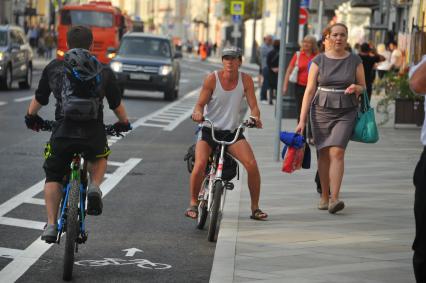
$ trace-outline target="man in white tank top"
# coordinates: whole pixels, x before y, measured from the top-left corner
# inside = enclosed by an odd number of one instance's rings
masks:
[[[412,247],[414,251],[413,262],[415,276],[418,283],[422,282],[426,282],[426,117],[425,117],[421,134],[421,141],[424,148],[415,170],[413,179],[416,190],[415,191],[414,209],[416,229],[416,236]],[[426,55],[424,55],[420,63],[410,69],[410,87],[417,94],[425,96],[426,94]],[[425,104],[425,113],[426,111],[426,102]]]
[[[234,47],[227,47],[222,52],[222,57],[223,69],[210,74],[206,77],[198,100],[195,106],[192,118],[195,122],[201,123],[204,116],[210,119],[218,130],[219,137],[225,131],[234,131],[241,122],[239,116],[243,99],[245,97],[250,108],[252,116],[256,122],[256,127],[261,128],[260,112],[257,103],[254,91],[254,84],[252,78],[248,75],[239,71],[242,61],[242,54],[241,49]],[[259,209],[260,181],[260,173],[252,149],[241,133],[236,144],[227,147],[227,151],[234,157],[243,164],[247,171],[248,175],[248,183],[251,199],[251,219],[262,220],[267,218],[267,214]],[[205,170],[209,157],[216,145],[211,138],[211,131],[204,126],[201,132],[200,138],[196,145],[195,156],[195,164],[190,179],[190,191],[191,195],[190,206],[185,212],[185,216],[196,219],[198,215],[198,196],[205,173]],[[232,140],[234,135],[230,135]]]

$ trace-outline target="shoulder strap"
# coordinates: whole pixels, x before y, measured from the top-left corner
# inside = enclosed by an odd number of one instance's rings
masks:
[[[296,59],[295,66],[298,67],[299,65],[300,51],[297,51],[296,54]]]

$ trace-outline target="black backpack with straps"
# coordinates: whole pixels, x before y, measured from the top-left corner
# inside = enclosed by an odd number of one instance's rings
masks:
[[[102,98],[100,92],[102,66],[96,58],[90,54],[88,50],[77,48],[68,51],[64,57],[64,69],[61,92],[61,97],[62,115],[66,120],[79,121],[84,121],[95,120],[97,119],[102,106]]]

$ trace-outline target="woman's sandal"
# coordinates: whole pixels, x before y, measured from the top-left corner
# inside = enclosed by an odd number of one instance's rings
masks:
[[[257,220],[264,220],[269,216],[266,213],[259,209],[256,209],[252,212],[252,216],[251,214],[250,219]]]
[[[197,219],[198,217],[198,206],[194,205],[195,206],[191,206],[187,208],[184,214],[187,217],[193,219]],[[193,212],[195,215],[195,217],[190,216],[189,212]]]

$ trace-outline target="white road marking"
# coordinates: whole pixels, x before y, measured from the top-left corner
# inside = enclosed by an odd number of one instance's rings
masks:
[[[26,201],[25,202],[27,203],[41,205],[45,205],[45,200],[43,199],[36,198],[32,198]]]
[[[0,271],[0,282],[14,282],[18,279],[51,247],[39,238],[24,250],[17,250],[0,247],[0,257],[11,258],[14,259]],[[45,224],[46,223],[30,220],[5,217],[3,216],[23,203],[31,203],[40,202],[34,197],[43,190],[44,179],[28,189],[17,195],[1,205],[0,206],[0,224],[10,225],[20,227],[42,230]],[[131,158],[124,163],[118,162],[109,162],[109,165],[118,166],[118,168],[100,185],[104,198],[138,163],[143,159],[135,158]]]
[[[6,105],[7,103],[8,102],[2,101],[0,101],[0,106]]]
[[[127,257],[131,257],[135,255],[136,252],[142,252],[144,251],[136,248],[129,248],[127,249],[121,250],[127,252],[125,256]]]
[[[2,225],[6,225],[18,227],[33,229],[39,230],[43,230],[44,226],[45,226],[45,222],[34,221],[30,220],[14,218],[6,217],[2,216],[4,217],[0,217],[0,224]]]
[[[17,257],[21,255],[23,251],[18,249],[14,249],[4,248],[0,247],[0,257],[8,258],[12,259]]]
[[[181,99],[172,103],[165,107],[156,111],[151,114],[136,121],[132,124],[134,129],[140,126],[156,127],[163,128],[163,130],[170,131],[174,130],[179,124],[186,119],[189,119],[191,113],[194,105],[197,98],[196,95],[200,92],[200,88],[192,91],[186,95]],[[163,124],[152,123],[156,121],[161,122],[168,122]]]
[[[31,99],[35,96],[31,95],[33,96],[30,96],[19,98],[14,99],[15,102],[21,102],[31,100],[33,100]]]

